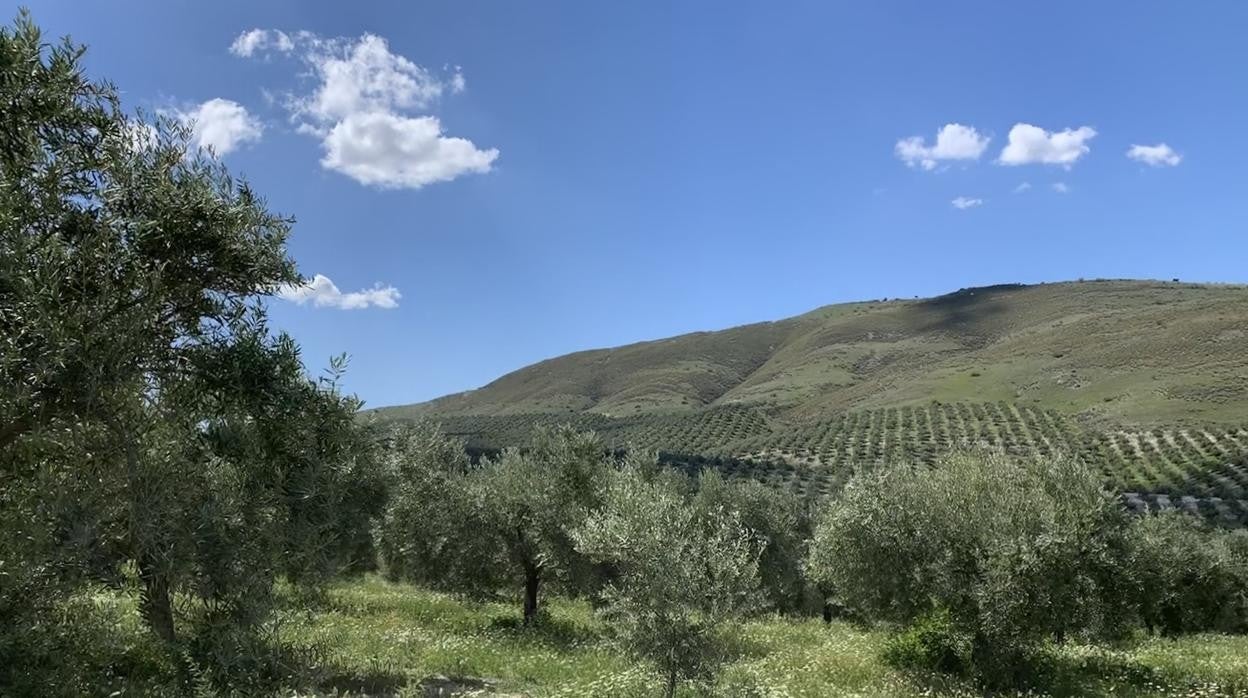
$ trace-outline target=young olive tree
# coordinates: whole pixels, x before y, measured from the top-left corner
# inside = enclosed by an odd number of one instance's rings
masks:
[[[891,467],[857,476],[825,513],[813,539],[809,567],[813,577],[837,590],[843,602],[867,618],[909,624],[929,617],[945,617],[970,649],[966,660],[987,683],[1004,684],[1020,681],[1027,655],[1040,641],[1073,633],[1114,634],[1122,632],[1130,615],[1125,514],[1114,498],[1103,490],[1099,474],[1081,462],[1063,457],[1017,460],[995,451],[953,453],[933,467]]]
[[[728,622],[759,605],[759,543],[735,511],[718,506],[698,510],[669,479],[647,477],[637,465],[628,465],[614,477],[603,508],[589,517],[576,536],[578,550],[615,568],[615,578],[606,586],[604,614],[624,651],[654,664],[664,679],[664,695],[672,697],[680,680],[707,680],[724,660]]]

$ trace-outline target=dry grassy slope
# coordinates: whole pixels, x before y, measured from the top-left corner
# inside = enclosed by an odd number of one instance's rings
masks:
[[[731,404],[762,405],[785,417],[808,418],[855,409],[919,404],[931,401],[1002,400],[1051,408],[1095,421],[1126,424],[1243,423],[1248,416],[1248,287],[1140,281],[1097,281],[969,289],[931,299],[844,304],[824,307],[794,318],[562,356],[513,372],[480,389],[417,405],[382,409],[386,416],[593,412],[623,416]]]

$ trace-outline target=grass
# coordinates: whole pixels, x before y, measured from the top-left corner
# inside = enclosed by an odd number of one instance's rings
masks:
[[[496,695],[629,697],[657,695],[660,680],[650,670],[617,653],[586,603],[551,598],[544,622],[536,628],[522,628],[514,604],[475,602],[369,577],[335,584],[321,601],[308,606],[289,596],[276,618],[277,637],[310,665],[291,670],[302,695],[436,696],[435,686]],[[734,657],[713,687],[685,687],[680,695],[765,696],[979,696],[972,684],[948,677],[912,675],[886,667],[878,658],[886,635],[838,622],[767,617],[743,625]],[[1146,639],[1127,647],[1109,648],[1070,644],[1048,650],[1042,682],[1030,691],[1014,695],[1229,696],[1248,692],[1248,637],[1196,636],[1174,640]],[[69,657],[80,673],[78,685],[83,695],[160,695],[170,686],[167,667],[139,623],[133,599],[115,592],[99,592],[75,600],[73,612],[79,625],[96,629],[77,640],[93,642],[88,657]]]

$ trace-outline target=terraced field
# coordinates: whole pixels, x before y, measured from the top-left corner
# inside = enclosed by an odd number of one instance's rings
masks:
[[[757,407],[738,406],[686,412],[615,417],[592,413],[449,416],[440,420],[445,432],[461,437],[473,449],[494,450],[523,443],[535,425],[564,423],[598,432],[612,448],[657,451],[664,462],[691,470],[712,466],[732,476],[750,477],[815,497],[836,491],[854,472],[888,462],[933,463],[943,452],[962,446],[986,444],[1017,454],[1073,453],[1102,468],[1108,486],[1121,493],[1128,505],[1135,509],[1180,507],[1214,518],[1248,520],[1248,427],[1197,427],[1103,430],[1084,425],[1055,410],[997,401],[942,403],[846,412],[827,419],[788,421]]]

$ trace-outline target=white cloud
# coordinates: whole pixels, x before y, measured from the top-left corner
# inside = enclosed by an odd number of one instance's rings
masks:
[[[249,142],[258,142],[262,136],[263,124],[249,113],[244,106],[230,100],[214,98],[188,110],[179,110],[175,112],[176,117],[185,124],[193,125],[193,139],[196,145],[202,148],[210,148],[218,155],[224,155]]]
[[[408,109],[426,109],[440,97],[446,87],[433,73],[390,51],[384,38],[366,33],[356,41],[310,39],[308,58],[321,82],[313,95],[294,101],[293,106],[297,112],[323,124],[364,112],[393,111]]]
[[[938,132],[935,142],[932,146],[927,146],[925,138],[917,135],[899,140],[895,146],[895,155],[910,167],[920,167],[925,170],[934,170],[942,160],[977,160],[987,147],[991,138],[981,135],[975,128],[955,123],[945,124]]]
[[[984,200],[979,198],[971,198],[960,196],[951,201],[952,206],[960,210],[966,210],[975,207],[981,206],[984,204]]]
[[[448,181],[464,174],[489,172],[500,151],[494,148],[480,149],[467,139],[444,136],[439,118],[427,114],[446,93],[457,94],[465,90],[467,83],[459,67],[435,73],[391,51],[385,39],[368,33],[354,39],[342,38],[326,39],[305,31],[286,36],[296,54],[307,65],[316,85],[307,93],[288,95],[283,101],[299,133],[318,138],[324,150],[321,166],[349,176],[362,184],[387,188],[419,188],[434,182]],[[236,39],[247,47],[234,52],[246,56],[267,46],[274,31],[252,48],[248,32]]]
[[[1025,192],[1031,189],[1032,185],[1028,182],[1024,181],[1018,185],[1013,189],[1013,193],[1017,194]]]
[[[1039,127],[1024,123],[1017,123],[1010,130],[1007,144],[1001,152],[998,162],[1005,165],[1019,165],[1036,163],[1061,165],[1068,168],[1090,150],[1086,143],[1098,134],[1093,128],[1086,126],[1075,129],[1068,129],[1058,132],[1049,132]]]
[[[1152,146],[1133,144],[1126,153],[1128,158],[1154,167],[1169,166],[1176,166],[1182,161],[1182,156],[1165,143],[1161,143]]]
[[[251,57],[256,51],[276,50],[283,53],[291,51],[294,47],[294,42],[288,35],[283,32],[275,30],[253,29],[241,33],[230,46],[230,53],[242,57]]]
[[[379,283],[372,288],[344,294],[328,277],[317,273],[310,282],[301,286],[284,286],[277,291],[277,296],[300,305],[310,303],[315,307],[329,307],[346,310],[374,307],[386,309],[397,308],[401,293],[393,286],[383,286]]]
[[[1052,184],[1052,188],[1055,192],[1063,194],[1069,193],[1070,189],[1066,183],[1062,182],[1056,182]]]
[[[344,173],[362,184],[393,188],[419,188],[431,183],[450,180],[462,174],[473,172],[488,172],[499,153],[496,149],[479,150],[469,140],[443,136],[439,120],[431,116],[409,118],[382,112],[351,115],[335,125],[324,139],[326,154],[321,163],[327,168]]]

